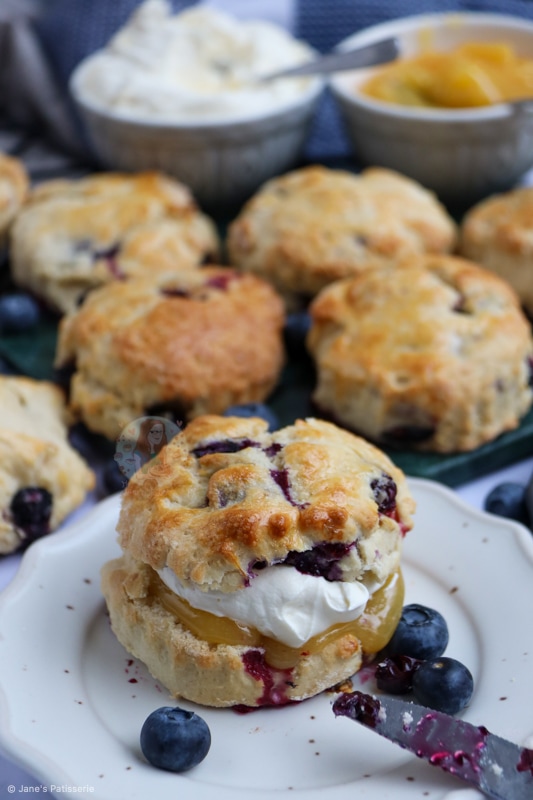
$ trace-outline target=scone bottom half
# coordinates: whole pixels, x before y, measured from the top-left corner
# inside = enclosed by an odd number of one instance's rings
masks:
[[[117,529],[123,555],[102,567],[102,586],[115,636],[130,653],[145,663],[152,675],[174,695],[210,707],[252,707],[282,705],[311,697],[350,678],[390,640],[401,614],[404,592],[400,563],[403,536],[412,528],[415,505],[404,475],[378,447],[328,422],[310,418],[271,433],[262,419],[206,415],[192,420],[145,470],[135,473],[124,492]]]

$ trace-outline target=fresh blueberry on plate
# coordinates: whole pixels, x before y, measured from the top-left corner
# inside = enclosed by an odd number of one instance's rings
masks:
[[[485,510],[493,514],[529,525],[529,520],[528,508],[526,500],[526,487],[521,484],[510,482],[505,482],[494,487],[485,498],[484,505]]]
[[[453,658],[443,657],[422,662],[414,673],[412,682],[413,696],[417,703],[437,711],[453,715],[465,708],[469,703],[473,693],[474,683],[472,675],[465,665]]]
[[[40,322],[40,310],[38,305],[34,298],[25,293],[11,293],[0,296],[0,331],[4,333],[17,333],[26,331],[35,327]]]
[[[448,627],[446,621],[438,611],[419,604],[412,604],[404,606],[397,628],[385,649],[385,656],[390,657],[396,655],[409,656],[416,659],[434,659],[440,657],[447,647],[449,636]]]
[[[149,763],[158,768],[174,772],[184,772],[199,764],[206,756],[210,748],[211,742],[211,734],[207,724],[198,714],[176,707],[165,706],[153,711],[147,718],[142,727],[140,737],[141,750]]]
[[[268,423],[270,432],[276,430],[280,427],[279,419],[273,410],[267,405],[263,403],[248,403],[244,404],[239,404],[228,407],[223,413],[223,416],[234,416],[250,418],[251,417],[259,417],[263,419]]]
[[[306,311],[291,312],[287,315],[284,330],[284,336],[286,348],[290,355],[295,356],[307,355],[306,341],[307,335],[311,327],[311,319],[310,314]]]

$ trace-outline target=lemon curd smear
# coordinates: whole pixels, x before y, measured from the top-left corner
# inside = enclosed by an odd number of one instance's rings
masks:
[[[213,645],[245,646],[264,650],[266,663],[274,669],[291,669],[303,655],[318,653],[335,640],[350,634],[360,641],[363,651],[367,655],[375,654],[385,646],[392,636],[400,618],[404,599],[404,584],[401,570],[397,569],[369,599],[364,612],[356,620],[336,625],[310,639],[299,648],[293,648],[262,634],[256,629],[246,626],[226,617],[221,617],[196,609],[169,589],[154,571],[150,588],[151,599],[157,602],[196,637]]]
[[[425,51],[410,59],[400,59],[378,70],[358,89],[362,94],[385,102],[408,106],[443,108],[469,108],[533,97],[533,59],[518,56],[511,47],[503,42],[467,42],[447,52]]]

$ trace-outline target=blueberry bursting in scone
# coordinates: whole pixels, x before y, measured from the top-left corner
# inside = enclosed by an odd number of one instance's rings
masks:
[[[0,555],[19,550],[52,531],[84,500],[86,494],[94,485],[94,475],[82,458],[69,444],[65,403],[61,390],[51,383],[13,376],[0,376]]]
[[[157,463],[134,475],[124,493],[117,529],[123,556],[103,566],[102,583],[114,633],[126,649],[145,663],[150,671],[172,694],[209,706],[278,705],[307,698],[350,677],[360,668],[364,655],[378,652],[391,637],[402,611],[403,591],[400,563],[402,538],[411,527],[414,504],[403,474],[378,448],[324,420],[306,419],[270,434],[263,419],[209,416],[196,418],[164,448]]]
[[[436,452],[469,451],[516,427],[532,404],[531,366],[533,362],[533,342],[530,326],[511,287],[498,276],[467,260],[450,256],[421,256],[394,270],[374,270],[326,288],[311,305],[312,325],[306,342],[317,366],[317,382],[313,397],[322,414],[377,443]]]

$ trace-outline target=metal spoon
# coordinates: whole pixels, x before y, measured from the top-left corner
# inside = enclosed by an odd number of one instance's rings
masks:
[[[257,79],[260,84],[282,78],[326,74],[341,71],[345,71],[387,62],[391,61],[398,57],[400,50],[397,38],[392,37],[374,43],[362,46],[354,50],[330,53],[298,66],[284,69],[262,76]]]

